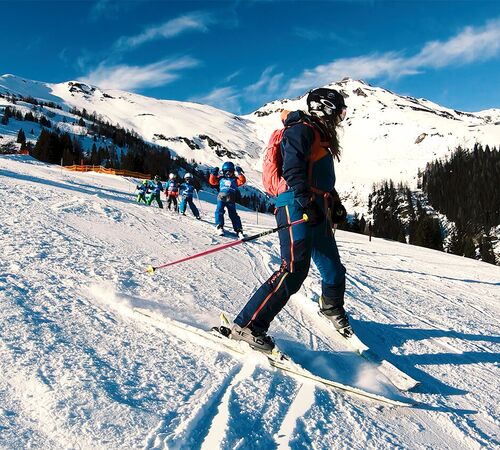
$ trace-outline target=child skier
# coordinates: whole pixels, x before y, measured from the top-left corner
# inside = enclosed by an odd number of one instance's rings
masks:
[[[191,173],[186,173],[184,177],[185,182],[180,185],[179,192],[182,198],[181,199],[179,207],[179,212],[183,215],[185,215],[187,204],[189,204],[191,210],[196,219],[200,220],[201,218],[198,210],[196,206],[193,201],[193,197],[195,190],[193,183],[192,185],[193,177]]]
[[[163,188],[162,184],[158,175],[157,174],[154,178],[154,183],[152,189],[152,191],[148,198],[148,205],[152,205],[151,204],[154,199],[162,210],[163,206],[162,201],[161,202],[160,194],[163,190]]]
[[[176,175],[173,173],[169,173],[169,179],[166,184],[165,189],[165,193],[167,200],[167,206],[170,211],[172,202],[174,206],[174,211],[177,212],[178,210],[178,204],[177,199],[179,192],[179,184],[176,179]]]
[[[136,187],[138,193],[137,194],[136,202],[139,203],[144,202],[144,204],[147,204],[146,194],[148,193],[148,187],[149,189],[148,183],[149,185],[148,180],[144,179],[142,183],[138,184]]]
[[[235,167],[233,163],[229,161],[223,164],[222,169],[222,175],[219,175],[219,167],[212,169],[209,178],[209,183],[213,186],[219,186],[219,193],[217,199],[217,206],[215,212],[215,221],[219,235],[224,236],[224,219],[225,209],[226,207],[234,230],[237,234],[239,238],[243,238],[243,233],[241,220],[236,211],[236,195],[239,187],[245,183],[246,179],[243,174],[243,170],[239,167]]]

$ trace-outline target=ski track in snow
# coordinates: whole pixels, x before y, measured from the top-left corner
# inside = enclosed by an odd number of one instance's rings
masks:
[[[116,176],[68,173],[25,157],[4,156],[0,158],[1,229],[0,282],[0,448],[89,449],[277,448],[351,449],[420,448],[459,449],[496,448],[500,447],[498,406],[500,341],[498,293],[500,274],[498,267],[402,244],[337,232],[339,249],[348,273],[346,306],[361,339],[367,341],[376,352],[423,383],[407,396],[423,404],[413,409],[391,408],[325,389],[274,370],[258,357],[239,357],[171,327],[162,316],[207,329],[216,322],[220,309],[235,315],[258,286],[280,265],[276,235],[156,272],[152,278],[143,272],[147,264],[160,264],[213,246],[212,204],[203,201],[204,221],[133,203],[131,183]],[[401,395],[374,367],[329,337],[329,330],[316,314],[320,285],[317,269],[312,265],[309,278],[277,318],[270,330],[283,350],[313,373],[397,398]],[[241,211],[247,235],[275,225],[273,216],[259,215],[260,225],[253,225],[254,213]],[[139,319],[133,312],[133,307],[146,308],[157,316],[156,322]]]

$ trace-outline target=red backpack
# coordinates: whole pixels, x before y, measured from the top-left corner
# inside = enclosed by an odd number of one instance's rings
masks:
[[[286,182],[282,177],[281,173],[283,161],[280,147],[283,135],[286,128],[276,130],[272,133],[264,153],[262,179],[264,188],[267,193],[272,196],[277,196],[281,193],[287,190],[287,186]]]
[[[282,175],[282,170],[283,160],[281,150],[281,143],[285,130],[289,127],[285,127],[276,130],[272,133],[264,153],[262,179],[264,188],[267,193],[272,196],[277,196],[287,190],[288,187]],[[281,114],[282,121],[284,121],[288,115],[289,111],[284,110]],[[305,121],[301,120],[300,122],[314,129],[312,125]]]

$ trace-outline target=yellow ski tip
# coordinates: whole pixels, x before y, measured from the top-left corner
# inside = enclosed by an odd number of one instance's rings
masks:
[[[150,274],[152,275],[154,273],[155,269],[152,265],[148,265],[146,271]]]
[[[309,220],[309,216],[308,218],[307,214],[304,213],[303,216],[303,220],[307,222]]]
[[[220,320],[222,325],[226,326],[230,325],[230,323],[227,317],[224,312],[221,312],[220,316]]]

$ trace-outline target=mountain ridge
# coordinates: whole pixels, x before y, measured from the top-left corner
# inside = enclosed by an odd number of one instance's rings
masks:
[[[447,156],[458,146],[470,148],[477,142],[483,145],[497,146],[500,141],[500,109],[492,108],[477,112],[460,111],[439,105],[429,100],[395,93],[382,87],[373,86],[365,82],[346,78],[326,86],[339,90],[345,96],[349,114],[339,132],[343,151],[342,158],[336,169],[338,190],[346,196],[357,199],[354,203],[365,203],[373,184],[387,178],[408,183],[414,189],[417,184],[417,174],[429,161]],[[0,93],[22,95],[55,102],[67,109],[72,107],[96,113],[110,121],[135,132],[146,141],[167,148],[176,154],[207,168],[220,165],[225,159],[232,159],[245,168],[249,184],[262,189],[261,180],[262,149],[272,131],[281,126],[279,113],[284,109],[306,109],[305,94],[294,99],[282,99],[269,102],[250,114],[239,116],[204,104],[158,99],[115,89],[103,89],[76,80],[59,83],[44,83],[7,74],[0,77]],[[64,130],[79,136],[85,130],[71,130],[71,124],[64,124]],[[5,98],[0,100],[0,106],[7,105]]]

